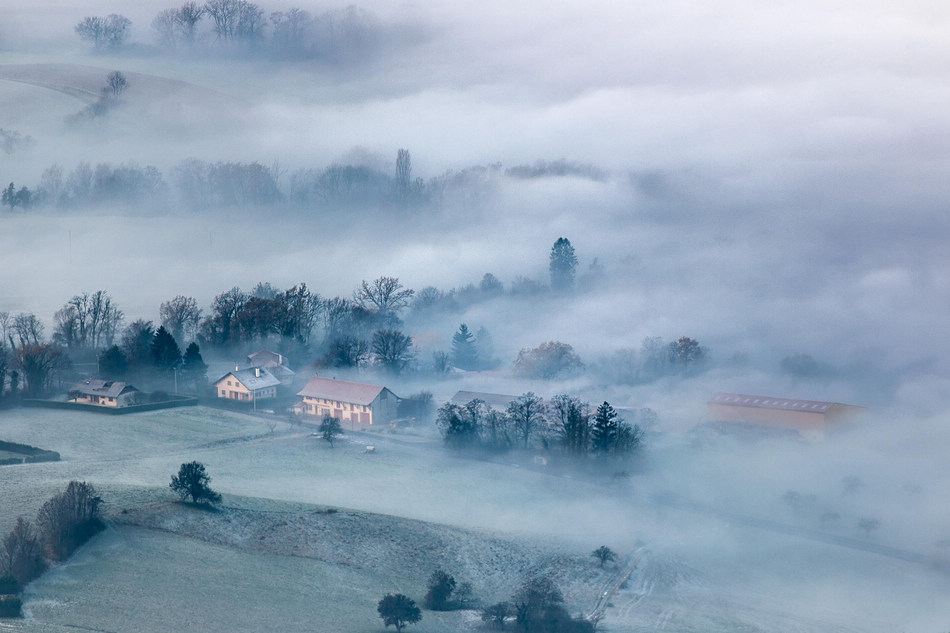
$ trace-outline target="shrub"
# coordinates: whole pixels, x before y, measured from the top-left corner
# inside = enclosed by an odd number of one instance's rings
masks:
[[[16,579],[10,572],[5,575],[0,577],[0,595],[9,594],[15,594],[19,593],[19,584]]]
[[[424,606],[430,610],[449,610],[449,600],[456,586],[456,582],[454,578],[440,569],[436,569],[430,577],[428,585],[428,591],[424,597]]]
[[[21,616],[22,601],[19,596],[13,595],[8,595],[4,596],[0,596],[0,617],[9,618]]]

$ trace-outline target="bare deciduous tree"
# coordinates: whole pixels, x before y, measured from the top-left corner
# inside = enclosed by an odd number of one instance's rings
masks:
[[[193,297],[187,297],[183,295],[179,295],[168,301],[164,302],[160,305],[160,315],[161,323],[172,335],[179,342],[194,341],[201,318],[201,310]]]

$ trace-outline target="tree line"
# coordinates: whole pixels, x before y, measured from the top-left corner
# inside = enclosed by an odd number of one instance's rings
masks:
[[[644,433],[639,425],[626,422],[611,404],[605,402],[595,408],[578,398],[565,394],[557,395],[547,401],[529,392],[511,401],[504,409],[493,408],[478,398],[464,404],[448,402],[438,409],[436,422],[446,446],[457,449],[480,449],[495,452],[505,451],[515,448],[528,449],[534,447],[549,451],[558,450],[566,455],[577,457],[595,456],[604,458],[628,456],[637,452],[643,443]],[[655,413],[649,409],[641,409],[636,415],[648,426],[655,423]]]
[[[180,6],[162,9],[153,18],[150,25],[158,51],[168,54],[191,56],[217,53],[222,58],[262,58],[277,61],[318,61],[337,63],[360,61],[376,54],[388,44],[399,27],[385,23],[369,12],[353,5],[316,14],[297,7],[267,13],[261,6],[247,0],[208,0],[204,3],[186,2]],[[85,16],[74,28],[76,35],[98,52],[120,52],[129,45],[132,21],[122,15],[113,13],[105,16]]]
[[[596,621],[589,620],[582,615],[572,616],[564,605],[563,594],[552,579],[543,574],[525,580],[509,599],[483,607],[479,611],[481,620],[495,628],[504,629],[506,622],[513,621],[517,630],[526,633],[593,633],[596,629]],[[471,608],[472,592],[470,583],[457,584],[455,578],[441,569],[437,569],[429,578],[427,591],[423,602],[426,609],[438,611]],[[413,599],[401,593],[385,595],[377,604],[377,611],[385,627],[393,626],[398,631],[422,620],[422,612]]]
[[[237,286],[216,295],[206,313],[193,297],[179,295],[159,304],[159,322],[140,318],[129,323],[108,292],[103,290],[75,295],[53,314],[51,335],[47,337],[45,324],[34,313],[0,313],[0,397],[6,389],[33,397],[50,392],[56,373],[76,363],[96,364],[101,378],[153,380],[168,386],[177,381],[200,392],[207,373],[201,349],[228,356],[254,347],[269,346],[293,361],[292,369],[306,366],[358,371],[370,368],[393,375],[420,371],[440,378],[454,371],[478,371],[497,368],[501,363],[495,354],[491,335],[483,325],[473,332],[464,321],[451,336],[450,350],[433,350],[430,362],[420,358],[413,337],[406,332],[405,316],[415,328],[429,327],[429,321],[459,312],[478,302],[491,301],[503,296],[518,298],[518,279],[506,293],[504,284],[489,272],[479,282],[445,291],[429,286],[418,292],[404,286],[398,278],[386,276],[360,282],[351,296],[323,297],[302,283],[283,290],[263,281],[247,292]],[[674,373],[689,374],[702,367],[708,355],[704,347],[688,336],[667,344],[657,337],[645,338],[639,354],[623,348],[612,357],[594,365],[595,372],[609,374],[619,383],[643,382]],[[527,379],[556,380],[581,372],[586,367],[570,344],[550,340],[533,348],[521,348],[511,366],[514,374]],[[553,296],[572,292],[578,260],[568,239],[561,237],[552,246],[549,265],[551,284],[544,292]]]
[[[39,182],[32,187],[11,183],[2,190],[2,204],[10,208],[51,207],[68,208],[107,204],[180,204],[192,209],[224,208],[282,204],[301,209],[327,209],[343,207],[418,206],[438,201],[445,188],[444,176],[426,181],[411,176],[411,157],[407,149],[397,151],[396,170],[391,175],[369,166],[333,164],[324,168],[301,168],[290,174],[288,191],[283,190],[279,183],[284,172],[279,164],[265,165],[259,162],[207,161],[187,159],[172,167],[169,180],[154,166],[129,162],[120,164],[79,162],[67,174],[62,165],[54,164],[42,172]],[[109,74],[102,98],[79,116],[100,116],[115,104],[129,83],[120,72]]]
[[[65,560],[80,546],[105,527],[100,515],[102,500],[93,486],[85,482],[70,481],[64,492],[53,496],[38,511],[35,522],[31,522],[23,517],[18,517],[12,530],[3,540],[0,549],[0,594],[16,594],[28,583],[42,574],[50,563]],[[0,611],[11,611],[8,613],[0,612],[0,616],[19,616],[20,600],[16,598],[6,601],[0,601]]]

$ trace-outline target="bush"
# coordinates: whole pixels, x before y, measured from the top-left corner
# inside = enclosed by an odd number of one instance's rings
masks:
[[[10,572],[5,575],[0,577],[0,595],[9,594],[16,594],[20,592],[19,584],[16,579]]]
[[[449,600],[456,586],[456,582],[454,578],[440,569],[436,569],[430,577],[428,585],[428,590],[424,598],[424,606],[430,610],[449,610]]]
[[[4,596],[0,596],[0,617],[9,618],[21,616],[22,601],[19,596],[13,595],[8,595]]]

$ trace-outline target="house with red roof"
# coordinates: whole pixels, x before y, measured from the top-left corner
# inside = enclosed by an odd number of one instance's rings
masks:
[[[344,421],[368,425],[376,425],[387,424],[398,417],[397,413],[399,398],[386,387],[319,377],[313,377],[297,395],[301,397],[301,401],[295,406],[295,410],[304,415],[320,418],[328,416]]]

